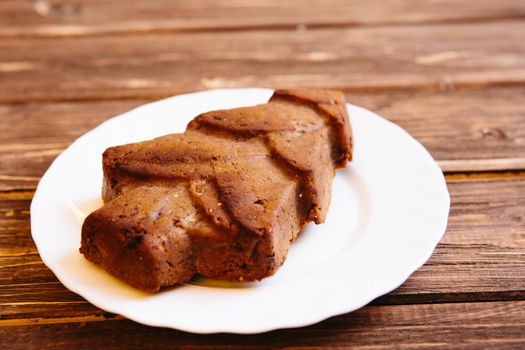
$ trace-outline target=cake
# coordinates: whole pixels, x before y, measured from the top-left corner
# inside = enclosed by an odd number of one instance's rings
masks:
[[[268,103],[249,107],[207,112],[192,119],[184,133],[167,135],[148,141],[108,148],[103,155],[103,206],[89,215],[83,223],[80,252],[89,260],[134,287],[150,292],[188,280],[197,274],[215,279],[234,281],[255,281],[273,275],[284,262],[291,244],[305,225],[313,220],[317,224],[324,222],[330,202],[333,177],[337,168],[343,168],[352,158],[352,136],[343,93],[334,91],[301,89],[276,90]]]

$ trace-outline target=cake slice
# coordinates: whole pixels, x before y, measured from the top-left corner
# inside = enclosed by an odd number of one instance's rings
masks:
[[[148,141],[108,148],[103,155],[104,184],[102,193],[105,205],[88,216],[83,224],[80,252],[88,259],[134,287],[151,292],[189,279],[196,274],[216,279],[235,281],[254,281],[273,275],[283,263],[290,246],[306,223],[313,221],[318,224],[324,222],[330,202],[332,180],[336,169],[343,167],[352,157],[352,137],[343,94],[335,91],[297,89],[293,90],[276,90],[269,102],[257,106],[207,112],[192,120],[184,133],[167,135]]]

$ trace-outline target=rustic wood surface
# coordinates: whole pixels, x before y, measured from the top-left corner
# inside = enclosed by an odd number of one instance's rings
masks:
[[[398,25],[428,23],[481,22],[489,21],[521,19],[525,14],[524,6],[513,0],[479,0],[474,3],[464,0],[458,1],[454,0],[390,1],[386,5],[383,0],[354,0],[350,2],[343,0],[332,1],[318,0],[303,1],[259,0],[246,1],[238,0],[218,0],[178,1],[152,0],[145,2],[140,0],[95,2],[88,0],[73,1],[11,0],[3,0],[0,4],[0,36],[15,36],[60,37],[174,31],[204,31],[285,28],[301,26],[321,27]]]
[[[65,348],[284,348],[345,347],[373,349],[396,348],[525,348],[525,2],[512,0],[490,1],[402,1],[277,1],[273,0],[123,1],[2,0],[0,10],[0,349]],[[178,93],[211,88],[248,86],[301,86],[339,88],[346,92],[348,101],[371,109],[406,129],[428,148],[446,175],[452,202],[448,230],[429,261],[399,288],[358,311],[307,327],[246,336],[224,334],[200,335],[144,326],[98,309],[62,286],[41,260],[30,235],[30,203],[39,180],[54,158],[80,135],[113,116],[147,102]]]
[[[347,28],[324,28],[314,29],[299,27],[294,29],[213,31],[131,35],[112,35],[65,38],[5,38],[0,41],[2,84],[0,88],[0,101],[9,102],[118,99],[140,97],[156,98],[186,91],[221,87],[248,86],[283,86],[304,85],[316,87],[329,87],[353,91],[443,90],[506,85],[522,85],[525,81],[525,22],[512,20],[481,23],[426,24]]]

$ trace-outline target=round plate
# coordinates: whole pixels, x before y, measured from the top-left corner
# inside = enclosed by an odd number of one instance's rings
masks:
[[[347,169],[338,171],[334,181],[331,207],[325,224],[308,226],[293,245],[284,264],[275,276],[256,283],[234,284],[199,279],[155,294],[148,294],[130,287],[84,259],[79,252],[81,227],[85,216],[103,204],[100,198],[102,182],[101,156],[106,147],[150,139],[165,134],[182,132],[193,117],[205,111],[266,103],[273,90],[253,88],[213,90],[177,96],[142,106],[107,121],[78,139],[55,160],[41,180],[31,206],[31,221],[32,235],[43,261],[65,286],[98,307],[147,325],[167,327],[198,333],[228,332],[237,333],[257,333],[276,329],[310,325],[332,316],[353,311],[397,287],[428,259],[445,231],[449,212],[449,196],[442,172],[425,148],[398,126],[363,108],[348,105],[355,141],[354,160]]]

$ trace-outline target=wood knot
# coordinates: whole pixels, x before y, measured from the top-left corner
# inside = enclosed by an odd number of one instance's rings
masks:
[[[484,127],[479,130],[482,138],[489,139],[499,140],[506,139],[507,137],[505,133],[502,129],[498,128]]]
[[[32,2],[34,11],[40,16],[49,18],[66,20],[74,17],[78,16],[81,10],[81,5],[77,3],[65,2],[52,1],[44,0],[36,0]]]
[[[296,25],[296,29],[297,33],[302,34],[306,33],[308,30],[308,26],[305,24],[301,24],[303,23]]]
[[[503,219],[506,221],[517,222],[521,222],[525,220],[525,207],[521,206],[516,206],[518,207],[507,208],[504,210],[503,215]]]

